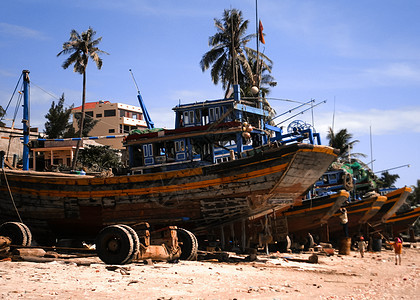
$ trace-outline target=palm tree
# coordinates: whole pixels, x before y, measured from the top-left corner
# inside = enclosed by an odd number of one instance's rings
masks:
[[[263,54],[260,54],[266,61],[259,59],[257,60],[255,55],[252,52],[248,57],[248,63],[250,66],[254,77],[254,81],[249,81],[245,83],[242,89],[245,97],[255,97],[255,95],[251,89],[254,85],[258,85],[261,92],[261,96],[264,98],[268,95],[270,91],[268,87],[269,86],[274,88],[277,84],[273,76],[270,75],[272,68],[272,61],[267,57]],[[260,74],[261,78],[257,78],[255,74]]]
[[[347,132],[347,129],[341,129],[336,134],[330,126],[327,136],[328,141],[329,139],[329,146],[340,150],[338,158],[346,162],[351,162],[351,158],[360,157],[366,157],[366,155],[361,153],[352,153],[351,150],[355,144],[359,142],[359,140],[355,140],[351,141],[353,137],[353,135]]]
[[[255,85],[259,86],[258,78],[255,74],[249,62],[250,58],[256,60],[257,52],[253,49],[247,47],[248,42],[257,35],[253,34],[247,35],[246,31],[248,27],[249,21],[243,19],[241,11],[234,9],[229,10],[224,10],[223,19],[214,19],[217,33],[209,38],[209,44],[212,48],[204,54],[200,62],[200,65],[203,72],[211,67],[211,77],[214,84],[221,82],[226,96],[233,84],[238,84],[242,87]],[[259,60],[267,71],[271,72],[271,61],[263,53],[258,53]],[[270,68],[264,61],[265,59],[269,62]]]
[[[79,129],[80,135],[79,137],[82,138],[85,114],[86,82],[86,70],[89,58],[94,61],[98,69],[101,69],[102,65],[102,60],[99,56],[99,54],[109,54],[101,50],[97,46],[103,38],[94,39],[96,32],[91,27],[80,35],[74,28],[71,32],[69,41],[63,43],[63,50],[58,53],[57,57],[63,54],[71,54],[64,62],[61,66],[65,69],[74,64],[74,72],[76,72],[83,75],[83,81],[82,104],[80,127]],[[74,158],[73,160],[72,167],[74,170],[75,167],[80,146],[80,140],[78,140]]]
[[[377,184],[379,188],[388,188],[395,187],[395,182],[401,177],[397,174],[391,174],[387,171],[383,171],[385,172],[381,173],[381,177],[377,179]]]

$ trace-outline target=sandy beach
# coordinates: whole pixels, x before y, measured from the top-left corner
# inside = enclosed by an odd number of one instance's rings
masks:
[[[332,256],[319,255],[319,262],[315,264],[293,261],[287,258],[307,259],[310,254],[295,254],[275,253],[268,255],[258,255],[257,261],[249,262],[220,263],[216,261],[181,261],[177,263],[157,262],[150,264],[138,262],[122,266],[107,266],[96,257],[63,259],[40,263],[24,261],[19,262],[5,261],[0,262],[1,299],[173,299],[394,299],[416,299],[420,294],[420,248],[410,248],[404,247],[402,265],[395,265],[393,251],[384,249],[379,252],[368,252],[362,259],[358,252],[352,251],[350,255],[341,256],[336,253]]]

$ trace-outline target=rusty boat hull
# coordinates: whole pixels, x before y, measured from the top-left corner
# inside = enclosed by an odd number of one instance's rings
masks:
[[[337,155],[331,147],[297,143],[283,146],[276,144],[265,146],[251,156],[217,164],[173,171],[103,178],[40,172],[4,170],[1,176],[0,195],[0,222],[19,220],[18,214],[40,240],[46,237],[92,238],[105,226],[121,223],[131,225],[145,221],[155,228],[171,225],[180,225],[197,233],[215,225],[228,223],[289,205],[304,194],[313,183],[320,177]]]

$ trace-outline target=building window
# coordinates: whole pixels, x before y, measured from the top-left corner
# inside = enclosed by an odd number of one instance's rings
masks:
[[[102,114],[101,113],[97,113],[99,114],[96,114],[96,118],[102,118]]]
[[[116,112],[115,109],[113,110],[105,110],[104,113],[104,117],[111,117],[116,116]]]
[[[115,129],[109,129],[109,133],[115,133]]]

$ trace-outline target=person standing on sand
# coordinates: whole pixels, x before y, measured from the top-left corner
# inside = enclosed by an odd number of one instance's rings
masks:
[[[345,237],[349,237],[348,228],[348,219],[347,212],[346,208],[340,208],[341,215],[339,216],[341,224],[342,224]]]
[[[365,241],[364,242],[364,238],[365,237],[361,236],[358,242],[358,249],[362,258],[364,257],[364,253],[367,247],[367,245]]]
[[[402,246],[402,242],[400,238],[396,237],[394,241],[395,242],[386,242],[389,244],[393,246],[395,255],[395,265],[397,265],[397,264],[401,265]]]

